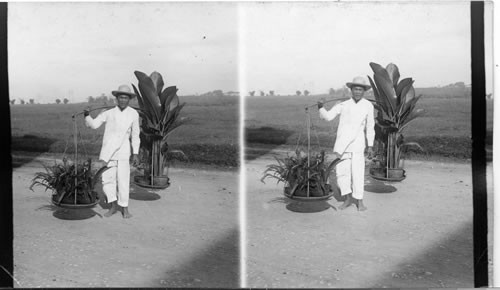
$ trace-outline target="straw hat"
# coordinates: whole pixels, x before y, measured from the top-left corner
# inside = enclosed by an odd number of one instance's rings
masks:
[[[132,93],[130,88],[126,85],[120,85],[118,89],[119,90],[112,91],[112,96],[113,94],[116,98],[117,97],[120,95],[126,95],[130,97],[128,98],[132,98],[136,96],[136,94]]]
[[[370,89],[371,87],[367,82],[365,78],[361,76],[358,76],[354,78],[352,82],[347,82],[346,85],[348,88],[352,89],[353,86],[359,86],[364,88],[365,90],[365,91]]]

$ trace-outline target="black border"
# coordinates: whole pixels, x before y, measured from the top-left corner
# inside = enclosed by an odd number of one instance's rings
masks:
[[[2,189],[0,193],[0,207],[1,211],[0,222],[0,244],[1,248],[0,255],[0,265],[5,269],[0,269],[0,287],[13,287],[13,260],[13,206],[12,183],[11,133],[11,129],[9,95],[7,41],[7,2],[0,2],[0,96],[1,100],[0,111],[0,137],[2,141],[0,169],[0,185]]]
[[[484,32],[484,1],[471,1],[471,78],[472,83],[471,102],[472,167],[473,201],[473,229],[474,263],[474,287],[483,287],[488,286],[488,235],[486,171],[486,152],[485,148],[486,130],[486,99],[485,76],[485,55]]]

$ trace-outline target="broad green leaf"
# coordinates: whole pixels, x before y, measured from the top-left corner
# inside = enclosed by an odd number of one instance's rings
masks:
[[[412,78],[406,78],[402,80],[401,80],[398,84],[396,88],[396,93],[399,97],[400,96],[404,88],[408,86],[409,84],[413,84],[414,80],[413,82]]]
[[[379,73],[377,72],[385,71],[385,68],[384,68],[380,65],[376,63],[372,62],[369,63],[369,64],[372,69],[374,73]]]
[[[172,86],[165,88],[165,89],[160,95],[160,99],[162,107],[162,111],[165,111],[165,107],[168,106],[169,102],[167,102],[168,98],[174,98],[172,97],[177,94],[175,93],[179,90],[175,87],[177,86]]]
[[[425,151],[423,147],[421,147],[421,145],[416,142],[406,142],[400,145],[401,148],[406,147],[412,147],[410,146],[416,147],[422,151],[422,152],[426,152]]]
[[[163,79],[160,73],[159,73],[155,71],[150,75],[150,77],[152,80],[156,90],[156,95],[159,97],[163,89],[164,83]]]
[[[141,96],[139,92],[133,83],[132,86],[136,95],[136,97],[138,101],[139,106],[141,109],[145,109],[145,107]]]
[[[375,73],[374,78],[375,82],[380,89],[379,94],[380,92],[381,97],[386,99],[386,102],[390,108],[389,112],[391,117],[394,117],[396,104],[395,92],[391,82],[388,77],[387,72],[383,71],[386,73]]]
[[[391,63],[387,65],[386,70],[387,71],[392,82],[394,88],[396,88],[397,85],[400,77],[399,69],[398,68],[395,64]]]
[[[139,81],[139,89],[143,98],[144,104],[149,107],[151,112],[154,117],[156,122],[159,122],[161,115],[161,106],[159,102],[159,98],[156,92],[153,82],[148,76],[141,72],[135,70],[135,74]]]
[[[415,99],[415,92],[414,88],[411,83],[411,85],[410,85],[403,89],[402,94],[403,97],[400,105],[400,109],[398,113],[400,116],[406,107],[406,103],[407,104],[412,101],[411,100]]]
[[[376,98],[376,103],[380,105],[384,113],[389,116],[392,116],[391,107],[389,102],[385,96],[384,97],[382,96],[383,92],[379,92],[374,82],[370,76],[368,76],[368,78],[373,90],[375,98]]]

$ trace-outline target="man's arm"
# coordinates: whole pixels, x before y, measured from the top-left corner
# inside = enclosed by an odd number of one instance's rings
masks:
[[[368,148],[368,158],[372,158],[373,156],[373,147],[375,134],[374,127],[375,126],[374,111],[373,105],[370,102],[367,116],[366,125],[366,136]]]
[[[131,137],[132,150],[133,155],[137,155],[139,153],[140,141],[140,135],[139,120],[139,116],[137,112],[136,114],[135,112],[134,117],[132,124]]]
[[[341,109],[342,103],[334,105],[328,112],[324,107],[321,107],[319,110],[320,118],[330,121],[332,120],[340,113]]]
[[[89,115],[85,114],[85,125],[90,128],[95,129],[99,128],[102,124],[106,122],[106,117],[107,111],[101,113],[94,119]]]

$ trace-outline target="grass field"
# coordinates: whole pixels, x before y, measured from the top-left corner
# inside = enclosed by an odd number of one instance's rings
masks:
[[[186,102],[186,106],[182,109],[181,116],[189,117],[189,122],[175,131],[171,136],[169,143],[172,149],[181,149],[188,157],[190,163],[197,163],[230,167],[237,167],[239,159],[238,128],[239,99],[234,97],[211,97],[185,96],[180,98],[181,102]],[[68,153],[74,152],[73,137],[73,124],[71,116],[75,113],[83,111],[89,104],[84,103],[76,104],[59,104],[17,105],[11,106],[12,150],[17,151]],[[98,155],[101,145],[104,126],[95,131],[84,126],[83,118],[81,114],[77,119],[77,125],[80,133],[78,145],[79,154]],[[95,103],[92,108],[104,106]],[[95,117],[99,111],[94,111],[91,115]]]
[[[415,158],[442,157],[466,160],[471,158],[471,100],[468,92],[459,92],[455,90],[437,89],[417,89],[417,94],[423,95],[417,104],[417,108],[422,108],[427,112],[424,116],[413,121],[404,133],[406,140],[418,142],[426,151],[425,153],[409,152],[408,157]],[[315,103],[322,98],[331,99],[327,96],[281,96],[279,97],[254,97],[246,99],[246,114],[245,118],[246,140],[247,146],[272,145],[288,145],[291,149],[298,143],[305,146],[306,142],[306,115],[304,107]],[[324,150],[333,148],[335,132],[339,119],[329,122],[319,119],[317,108],[310,108],[310,113],[313,129],[311,136],[311,142],[317,149],[318,142]],[[488,134],[487,143],[491,144],[492,140],[493,100],[488,100],[487,112]],[[332,104],[325,104],[327,109],[331,108]]]

